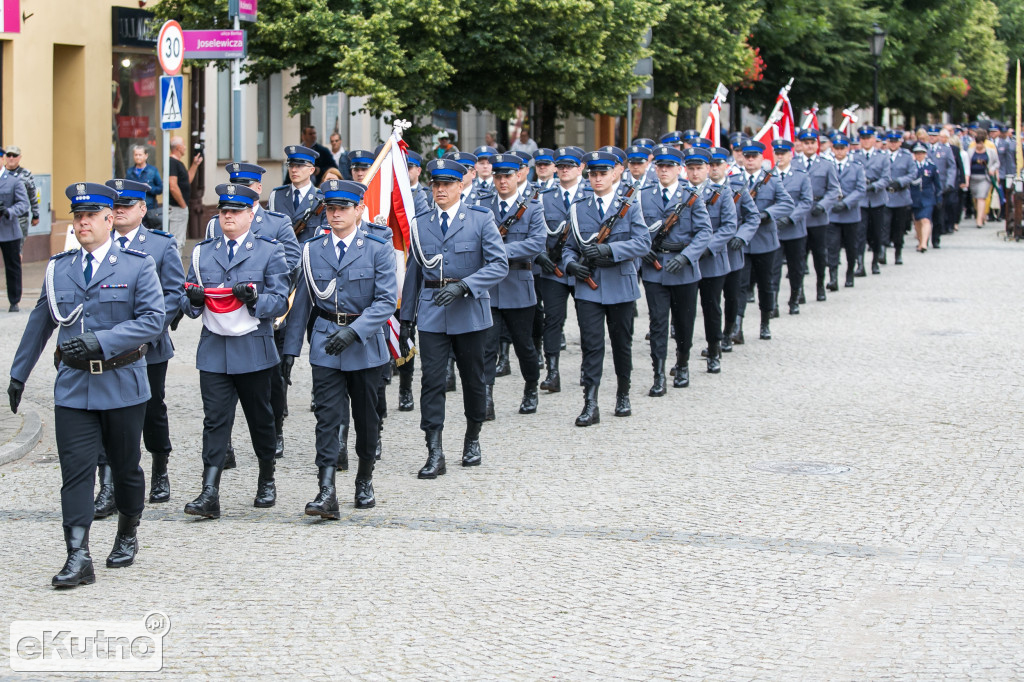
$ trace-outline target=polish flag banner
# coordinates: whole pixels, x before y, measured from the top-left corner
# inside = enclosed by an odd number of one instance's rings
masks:
[[[246,305],[233,294],[231,288],[205,288],[205,306],[202,313],[203,324],[214,334],[234,337],[243,336],[256,330],[259,326],[259,320],[253,316]]]
[[[778,136],[791,142],[795,141],[795,117],[792,105],[788,95],[794,79],[790,79],[789,83],[781,88],[772,114],[779,113],[778,126],[779,135]]]
[[[803,111],[804,119],[802,123],[801,128],[805,130],[813,130],[819,133],[818,108],[817,103],[814,103],[811,108]]]
[[[769,163],[771,168],[775,166],[774,151],[772,144],[775,139],[782,138],[781,132],[779,126],[779,122],[782,116],[781,112],[775,111],[760,131],[757,132],[752,139],[765,145],[764,157],[765,161]]]
[[[721,110],[722,104],[726,101],[728,93],[728,89],[720,82],[717,87],[715,96],[710,104],[708,115],[700,134],[702,138],[708,139],[712,141],[713,146],[721,146]]]
[[[843,120],[839,126],[838,130],[843,134],[850,135],[859,119],[855,113],[858,109],[858,105],[854,104],[842,111]]]

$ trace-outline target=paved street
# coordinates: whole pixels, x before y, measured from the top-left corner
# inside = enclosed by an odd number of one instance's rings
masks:
[[[905,254],[906,263],[865,279],[772,324],[773,341],[758,341],[756,307],[748,307],[747,344],[724,356],[721,375],[703,373],[701,320],[697,323],[691,387],[650,399],[645,307],[637,324],[632,419],[613,418],[614,380],[608,353],[600,425],[582,430],[572,424],[580,409],[578,328],[569,321],[562,394],[542,395],[538,415],[519,416],[519,369],[496,383],[497,420],[483,427],[483,467],[461,469],[461,394],[449,394],[448,474],[434,482],[416,480],[425,456],[418,412],[397,412],[397,382],[390,387],[383,459],[375,475],[376,510],[351,510],[353,470],[338,477],[344,520],[323,523],[301,513],[316,493],[309,368],[304,358],[296,363],[286,430],[286,458],[279,462],[277,508],[252,508],[257,470],[240,411],[235,431],[239,468],[223,474],[220,521],[198,521],[183,515],[182,506],[199,492],[202,411],[193,363],[200,322],[185,320],[174,337],[178,352],[167,377],[175,451],[171,459],[172,503],[147,507],[139,532],[142,548],[134,568],[102,569],[117,521],[98,521],[91,532],[97,584],[60,593],[48,585],[64,559],[51,405],[53,368],[44,355],[25,391],[43,419],[43,440],[28,456],[0,468],[0,551],[6,559],[0,594],[0,623],[6,635],[11,619],[138,620],[152,610],[170,616],[163,673],[173,677],[217,675],[376,679],[836,679],[1021,679],[1024,675],[1024,479],[1021,423],[1024,292],[1024,246],[1000,240],[993,224],[978,231],[967,223],[938,250]],[[0,314],[0,355],[9,363],[28,315]],[[0,678],[10,673],[4,635]],[[37,296],[41,267],[28,280]]]

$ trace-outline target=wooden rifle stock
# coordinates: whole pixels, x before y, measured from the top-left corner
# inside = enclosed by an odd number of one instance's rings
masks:
[[[293,231],[297,237],[307,226],[308,221],[314,216],[318,216],[323,213],[325,205],[323,200],[321,197],[313,206],[309,207],[295,223],[293,223]]]
[[[506,217],[499,226],[499,232],[502,238],[506,237],[510,227],[521,219],[527,209],[529,201],[532,197],[532,190],[528,188],[517,202],[517,209],[515,213]]]
[[[690,198],[685,202],[681,202],[670,214],[655,237],[657,244],[652,243],[652,249],[661,244],[667,237],[671,230],[676,224],[683,209],[692,206],[695,202],[698,194],[694,191],[690,190]],[[653,265],[656,271],[661,271],[663,268],[659,260],[655,258]]]

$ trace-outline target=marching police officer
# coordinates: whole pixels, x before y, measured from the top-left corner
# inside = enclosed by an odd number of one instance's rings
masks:
[[[323,215],[322,193],[312,184],[312,178],[316,170],[315,163],[319,153],[310,148],[298,145],[288,145],[285,150],[289,184],[276,187],[272,190],[269,200],[269,211],[284,214],[291,223],[298,243],[318,235],[325,222]]]
[[[813,193],[807,173],[792,166],[794,144],[789,141],[781,138],[773,141],[772,145],[776,161],[776,168],[783,186],[794,201],[794,209],[790,215],[777,220],[779,240],[782,247],[777,253],[773,268],[773,290],[777,298],[780,288],[782,263],[785,259],[790,287],[790,296],[788,302],[788,311],[790,315],[799,314],[799,299],[803,286],[807,235],[806,218],[813,204]]]
[[[414,151],[408,149],[407,154],[408,166],[414,203],[414,215],[428,210],[432,204],[432,197],[429,190],[419,182],[422,160],[421,155]],[[414,376],[415,362],[411,356],[398,366],[399,380],[399,398],[398,407],[399,411],[412,411],[415,406],[412,389]]]
[[[744,343],[742,331],[742,318],[739,312],[739,301],[746,298],[746,290],[741,290],[745,261],[742,245],[752,240],[760,225],[760,212],[749,192],[742,171],[732,172],[736,168],[732,164],[733,155],[731,151],[720,147],[714,147],[708,176],[713,182],[727,184],[733,195],[733,201],[737,211],[737,229],[735,235],[727,243],[727,253],[729,260],[729,271],[723,284],[723,315],[725,322],[729,326],[725,331],[722,343],[722,352],[730,352],[734,344],[738,345]],[[736,237],[742,241],[736,242]]]
[[[769,323],[774,301],[771,279],[775,253],[780,245],[777,232],[776,220],[791,214],[794,208],[794,202],[774,173],[763,168],[765,144],[752,140],[746,143],[743,149],[745,173],[742,177],[758,209],[759,227],[749,242],[737,235],[729,243],[729,249],[743,249],[745,253],[744,269],[739,291],[746,292],[751,280],[756,281],[758,290],[758,304],[761,312],[760,339],[771,340]],[[737,327],[742,334],[742,319],[747,301],[745,294],[737,303]]]
[[[598,396],[605,350],[605,326],[610,338],[617,383],[615,416],[631,416],[629,394],[632,366],[633,307],[640,295],[635,260],[651,251],[651,239],[639,206],[620,195],[621,160],[611,152],[594,151],[584,156],[593,194],[578,198],[569,208],[570,233],[562,254],[567,273],[575,277],[575,296],[583,356],[584,408],[574,423],[578,426],[588,426],[600,422]]]
[[[557,180],[555,176],[554,155],[554,150],[547,148],[539,148],[533,155],[533,161],[536,178],[535,186],[538,191],[550,189],[557,185]]]
[[[486,335],[491,324],[490,290],[508,274],[508,264],[502,239],[490,211],[464,202],[461,192],[465,170],[462,164],[449,158],[429,162],[435,208],[414,218],[411,225],[411,249],[402,296],[400,346],[404,348],[418,326],[421,363],[421,427],[424,433],[429,456],[417,476],[422,479],[433,479],[447,472],[442,445],[442,431],[444,426],[446,363],[453,350],[462,381],[467,426],[463,446],[462,466],[475,466],[481,463],[479,436],[485,413],[484,348]]]
[[[348,156],[353,181],[362,183],[365,179],[377,155],[373,151],[362,149],[357,149],[349,151]]]
[[[637,202],[644,221],[650,228],[652,243],[650,251],[644,255],[641,275],[649,308],[651,357],[653,365],[653,384],[647,395],[657,398],[666,394],[666,379],[665,370],[670,312],[676,328],[676,359],[673,387],[689,386],[688,362],[695,320],[698,285],[701,276],[699,261],[712,236],[711,222],[700,191],[693,184],[679,178],[683,153],[665,144],[654,149],[656,171],[660,183],[637,192]],[[687,168],[701,166],[705,177],[710,154],[707,150],[691,148],[686,154]]]
[[[316,315],[310,345],[316,425],[316,460],[320,493],[305,507],[305,514],[330,519],[340,518],[335,481],[339,455],[339,430],[351,404],[356,436],[356,451],[359,461],[355,487],[355,507],[363,509],[375,506],[372,476],[379,435],[378,391],[383,383],[382,369],[392,359],[385,342],[383,326],[396,310],[395,257],[391,241],[360,228],[362,223],[364,184],[332,179],[322,185],[330,234],[303,244],[302,273],[292,310],[302,320],[312,312]],[[305,328],[292,324],[286,335],[283,364],[288,379],[296,356],[301,352]]]
[[[274,239],[252,231],[253,207],[260,196],[246,185],[224,184],[216,186],[222,237],[201,241],[194,249],[184,291],[178,300],[183,313],[193,319],[202,316],[203,328],[196,356],[204,413],[202,493],[185,507],[185,514],[214,518],[220,518],[219,488],[236,402],[240,402],[249,428],[252,445],[260,465],[254,507],[272,507],[276,502],[274,444],[276,435],[270,395],[273,374],[279,371],[280,359],[273,335],[272,321],[286,311],[290,277],[283,246]]]
[[[508,264],[508,273],[490,292],[491,315],[494,323],[485,338],[484,370],[486,389],[486,420],[494,420],[493,386],[503,322],[515,351],[525,383],[519,414],[533,414],[537,411],[539,373],[538,352],[531,337],[537,301],[532,270],[534,258],[543,251],[546,237],[543,209],[528,187],[522,193],[516,183],[517,173],[524,163],[516,154],[497,154],[492,157],[492,164],[495,193],[480,204],[491,211],[503,240]]]
[[[853,287],[857,261],[859,227],[861,223],[860,206],[866,195],[866,184],[864,166],[849,158],[850,139],[840,133],[833,140],[832,150],[835,158],[834,162],[839,183],[839,192],[830,214],[830,224],[828,228],[828,258],[830,271],[838,271],[840,247],[845,250],[847,263],[845,287]]]
[[[474,186],[478,191],[486,194],[493,192],[492,159],[498,152],[494,147],[485,145],[476,148],[472,154],[477,158],[474,166],[476,173],[473,182]]]
[[[166,405],[164,401],[166,374],[169,360],[174,354],[169,332],[179,314],[178,302],[185,278],[178,243],[170,233],[158,230],[150,230],[142,225],[146,210],[146,193],[149,188],[148,184],[125,179],[114,179],[105,183],[119,194],[114,202],[113,239],[120,249],[130,249],[148,254],[153,258],[162,288],[165,317],[162,333],[150,343],[146,359],[146,370],[151,396],[147,403],[142,434],[146,449],[151,455],[152,467],[149,503],[161,503],[170,500],[170,490],[167,468],[169,456],[172,451]],[[103,454],[100,461],[100,481],[112,480],[112,470]],[[114,510],[112,486],[110,492],[110,513]]]
[[[887,152],[890,158],[890,182],[887,187],[886,202],[888,217],[885,223],[887,230],[883,233],[881,263],[885,263],[885,248],[891,243],[894,247],[894,264],[902,265],[902,253],[905,233],[909,231],[911,224],[911,199],[910,184],[917,176],[914,160],[910,152],[902,148],[902,137],[899,131],[893,130],[887,134]]]
[[[815,130],[805,130],[798,134],[803,153],[792,163],[798,168],[806,172],[811,185],[814,203],[806,218],[807,238],[807,252],[812,255],[816,273],[817,293],[818,300],[825,300],[825,290],[838,291],[837,270],[830,272],[830,280],[827,286],[823,286],[827,265],[827,228],[829,224],[829,213],[838,196],[839,189],[835,166],[831,161],[818,153],[819,137]]]
[[[560,377],[559,360],[569,295],[574,287],[574,280],[566,273],[562,259],[562,249],[569,236],[568,210],[571,204],[589,190],[584,184],[581,177],[581,163],[583,155],[580,150],[570,147],[556,149],[555,164],[559,182],[558,187],[541,193],[540,198],[544,212],[547,236],[544,250],[534,259],[540,270],[537,281],[541,298],[544,302],[543,333],[543,350],[545,359],[546,375],[540,385],[541,389],[551,392],[560,392]]]
[[[427,210],[431,200],[429,190],[419,182],[420,176],[422,169],[422,158],[420,154],[412,150],[407,150],[407,167],[409,172],[411,189],[414,202],[414,212],[417,213]]]
[[[110,568],[131,566],[138,550],[137,529],[144,506],[145,482],[140,463],[140,440],[150,393],[146,372],[147,345],[163,333],[166,315],[154,259],[138,250],[120,250],[111,239],[115,190],[98,183],[75,183],[65,189],[74,213],[74,230],[81,247],[55,255],[48,264],[43,290],[29,319],[11,367],[8,391],[12,412],[17,412],[27,380],[54,329],[58,329],[57,376],[54,387],[54,424],[62,477],[61,504],[67,558],[62,570],[52,578],[53,587],[69,587],[96,582],[89,546],[89,533],[94,514],[93,493],[94,474],[101,452],[105,451],[112,473],[119,523],[112,550],[105,563]]]
[[[253,235],[263,235],[276,240],[283,246],[289,272],[296,273],[299,265],[300,249],[290,218],[279,212],[265,210],[257,199],[253,208],[253,220],[250,228]],[[276,436],[275,443],[275,458],[283,458],[284,450],[283,425],[287,411],[287,386],[281,368],[272,374],[271,398],[274,414]],[[229,163],[226,168],[229,175],[229,183],[247,186],[258,194],[262,194],[262,177],[266,169],[256,164],[242,163]],[[222,237],[218,214],[207,223],[206,239]],[[275,324],[274,339],[280,355],[282,349],[287,318]],[[230,444],[224,469],[230,469],[236,466],[233,448]]]
[[[858,133],[861,149],[855,153],[851,152],[851,156],[863,164],[865,172],[866,198],[861,207],[862,223],[858,239],[858,251],[862,257],[865,244],[871,248],[873,254],[871,268],[872,274],[880,274],[880,264],[885,264],[885,245],[882,239],[885,228],[886,212],[885,208],[887,187],[890,182],[890,157],[882,148],[877,148],[876,131],[872,126],[864,126],[859,129]]]

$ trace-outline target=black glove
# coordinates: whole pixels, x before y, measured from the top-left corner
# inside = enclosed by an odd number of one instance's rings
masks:
[[[8,390],[10,405],[12,413],[17,413],[21,401],[25,386],[24,383],[18,380],[11,378]]]
[[[338,355],[354,342],[358,340],[358,335],[355,330],[350,327],[345,326],[329,335],[324,350],[330,355]]]
[[[292,355],[283,355],[281,362],[281,370],[287,385],[292,385],[291,376],[292,369],[296,357]]]
[[[657,260],[657,255],[653,250],[641,257],[643,262],[649,265],[653,265]]]
[[[404,356],[411,340],[413,338],[415,326],[412,321],[403,321],[400,326],[399,343],[399,352]]]
[[[556,265],[547,253],[542,252],[536,256],[535,260],[536,264],[540,267],[543,273],[548,274],[554,274],[556,267]]]
[[[819,204],[815,204],[810,213],[815,216],[819,216],[825,213],[825,208]]]
[[[469,286],[463,282],[459,281],[447,285],[436,293],[433,298],[433,303],[438,306],[445,307],[449,305],[458,298],[462,297],[470,292]]]
[[[684,266],[690,263],[689,259],[681,253],[666,261],[664,268],[665,272],[670,273],[677,273],[683,270]]]
[[[790,216],[786,216],[777,220],[777,225],[782,226],[790,226],[794,224],[794,220]]]
[[[573,261],[566,266],[566,271],[568,274],[584,280],[590,278],[592,274],[592,270],[588,267],[577,262]]]
[[[592,244],[584,244],[581,248],[584,257],[591,261],[606,260],[612,259],[612,250],[611,245],[602,243],[598,244],[590,243]]]
[[[170,324],[169,327],[171,331],[176,331],[177,327],[184,316],[184,314],[180,309],[175,315]]]
[[[101,347],[96,336],[93,332],[87,332],[67,340],[61,345],[62,353],[72,359],[81,360],[95,360],[102,359],[103,355]]]
[[[734,251],[738,251],[742,249],[747,243],[741,238],[737,237],[732,237],[727,245],[728,249]]]
[[[761,224],[765,224],[771,220],[771,215],[766,211],[761,211],[759,214]]]
[[[848,206],[844,203],[846,202],[840,200],[833,206],[833,210],[837,212],[842,212],[848,210]]]
[[[900,184],[894,180],[889,183],[886,188],[889,192],[899,191],[901,188]]]
[[[203,287],[189,284],[185,286],[185,292],[192,307],[197,308],[201,308],[205,306],[205,292]]]
[[[232,291],[233,295],[251,309],[257,301],[258,295],[256,288],[248,283],[240,283],[233,284]]]
[[[953,193],[956,190],[952,187],[947,187],[947,188],[943,190],[943,196],[947,196]]]

